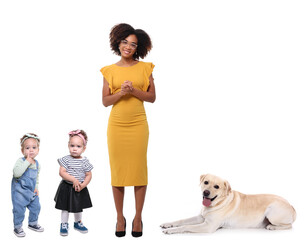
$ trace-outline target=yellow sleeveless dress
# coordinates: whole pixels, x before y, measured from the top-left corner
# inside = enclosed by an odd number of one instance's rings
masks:
[[[131,95],[124,95],[118,102],[113,105],[110,115],[108,123],[107,137],[108,141],[108,148],[111,171],[111,182],[112,186],[142,186],[147,185],[147,150],[149,134],[149,130],[143,102],[137,98]],[[132,81],[133,87],[146,92],[149,86],[149,78],[152,73],[154,66],[153,64],[140,61],[136,64],[129,67],[121,67],[115,64],[104,67],[100,70],[108,83],[112,94],[118,93],[121,89],[121,85],[127,80]]]

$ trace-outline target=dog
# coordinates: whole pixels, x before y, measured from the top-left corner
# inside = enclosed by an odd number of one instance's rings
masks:
[[[200,182],[203,198],[203,207],[200,215],[191,218],[163,224],[160,226],[165,234],[184,233],[212,233],[221,228],[265,228],[269,230],[275,230],[290,229],[296,218],[296,213],[294,208],[283,198],[275,195],[266,194],[250,195],[246,195],[236,191],[231,190],[230,184],[226,181],[214,175],[207,174],[200,176]]]

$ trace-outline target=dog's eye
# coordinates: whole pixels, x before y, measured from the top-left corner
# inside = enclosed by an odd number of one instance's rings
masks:
[[[219,186],[217,185],[214,186],[215,189],[219,189]]]
[[[210,183],[207,181],[205,181],[204,184],[207,185]]]

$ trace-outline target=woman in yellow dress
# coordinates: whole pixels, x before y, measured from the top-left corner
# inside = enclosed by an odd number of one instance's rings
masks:
[[[130,25],[122,23],[113,27],[110,34],[110,45],[115,54],[121,56],[121,60],[116,63],[102,68],[101,71],[104,77],[103,86],[103,103],[105,107],[113,105],[110,115],[108,125],[108,148],[111,171],[111,181],[117,214],[117,221],[115,234],[119,237],[125,236],[126,221],[123,214],[124,186],[134,186],[136,209],[136,213],[132,223],[132,236],[137,237],[142,236],[142,211],[144,203],[147,185],[147,151],[149,132],[143,101],[154,103],[156,97],[155,92],[155,88],[152,73],[154,66],[152,63],[141,62],[137,59],[144,58],[152,48],[152,44],[149,35],[141,29],[135,29]]]

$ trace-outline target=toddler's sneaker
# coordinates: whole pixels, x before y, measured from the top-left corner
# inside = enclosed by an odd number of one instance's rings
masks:
[[[88,231],[88,230],[83,224],[80,220],[79,222],[74,222],[74,229],[82,233],[87,233]]]
[[[25,237],[26,234],[25,233],[22,228],[18,228],[20,229],[14,229],[14,234],[18,237]]]
[[[34,225],[28,225],[28,228],[34,231],[39,232],[43,232],[44,230],[45,229],[38,224]]]
[[[67,236],[68,235],[68,231],[69,227],[67,226],[70,224],[66,223],[61,223],[60,230],[60,235],[63,236]]]

